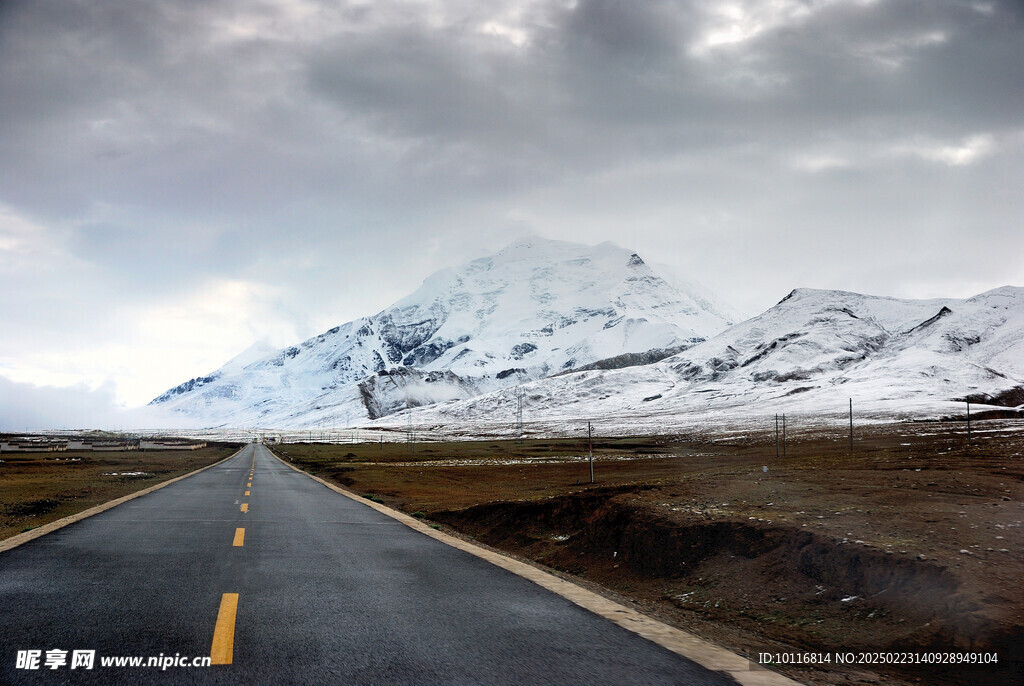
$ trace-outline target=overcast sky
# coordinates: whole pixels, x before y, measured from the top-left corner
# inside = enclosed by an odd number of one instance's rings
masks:
[[[437,269],[495,251],[523,233],[590,243],[612,240],[701,283],[746,314],[757,314],[800,285],[905,297],[965,297],[1004,284],[1024,285],[1024,168],[1024,7],[1019,2],[918,0],[546,1],[83,0],[4,0],[0,5],[0,417],[8,425],[41,421],[18,415],[21,399],[35,394],[43,414],[57,391],[34,386],[75,386],[68,402],[140,405],[174,384],[214,369],[258,339],[284,346],[392,303]],[[62,410],[53,422],[79,422]]]

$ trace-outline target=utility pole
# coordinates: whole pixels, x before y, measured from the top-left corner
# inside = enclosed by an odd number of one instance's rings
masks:
[[[524,429],[523,428],[523,406],[525,393],[522,388],[517,386],[515,395],[517,400],[516,423],[515,433],[517,442],[521,443],[523,438]]]
[[[590,421],[588,421],[588,435],[589,453],[590,475],[590,482],[594,484],[594,470],[593,455],[592,432],[592,426]]]
[[[779,422],[779,416],[776,412],[775,419],[775,434],[776,442],[775,440],[776,454],[776,458],[778,461],[780,450],[780,445]]]
[[[849,451],[852,456],[853,453],[853,425],[852,402],[852,398],[850,398],[849,403]]]
[[[786,418],[783,412],[782,419],[782,457],[785,458],[786,454]]]
[[[967,442],[969,446],[971,442],[971,436],[970,413],[970,401],[966,401],[967,405]]]
[[[407,443],[412,443],[412,432],[411,403],[408,386],[408,379],[403,379],[403,391],[405,398],[405,403],[408,423],[407,428]]]

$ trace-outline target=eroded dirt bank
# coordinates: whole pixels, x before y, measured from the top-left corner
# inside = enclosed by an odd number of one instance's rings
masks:
[[[549,566],[649,600],[669,601],[680,615],[696,615],[705,620],[729,622],[772,639],[811,650],[846,651],[920,651],[933,650],[992,651],[1019,659],[1024,631],[1011,625],[1001,607],[965,588],[949,570],[935,562],[874,551],[852,542],[843,542],[797,527],[736,520],[706,522],[666,515],[628,488],[612,488],[536,501],[486,504],[458,510],[432,512],[430,517],[497,548],[514,551]],[[977,673],[943,674],[950,670],[933,670],[930,679],[953,681],[981,679],[998,684],[1006,675]],[[773,650],[768,642],[748,649]]]

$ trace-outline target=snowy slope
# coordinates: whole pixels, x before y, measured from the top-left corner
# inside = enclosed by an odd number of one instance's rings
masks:
[[[669,423],[714,416],[769,415],[775,412],[842,413],[851,397],[859,414],[921,416],[963,411],[962,398],[971,397],[977,402],[1024,386],[1024,288],[1002,287],[968,299],[903,300],[836,291],[797,289],[769,310],[657,364],[612,371],[585,371],[527,384],[525,414],[528,420],[543,422],[597,418],[616,424],[655,431]],[[516,400],[504,391],[414,412],[417,424],[435,426],[510,416]]]
[[[703,296],[674,289],[635,254],[609,243],[591,246],[533,238],[513,243],[497,254],[433,274],[413,294],[376,314],[341,325],[303,343],[253,360],[244,354],[221,369],[172,388],[150,404],[212,426],[344,426],[409,407],[467,398],[626,353],[693,345],[733,323]]]

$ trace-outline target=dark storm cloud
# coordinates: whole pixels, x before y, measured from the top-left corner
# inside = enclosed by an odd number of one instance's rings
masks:
[[[594,58],[605,64],[621,61],[639,67],[655,63],[674,60],[683,41],[692,34],[691,4],[654,1],[641,4],[619,0],[591,0],[577,5],[563,15],[560,30],[562,44],[570,51]]]
[[[1019,110],[1024,101],[1024,89],[1011,87],[1019,78],[1012,64],[1022,56],[1020,43],[1013,38],[1022,29],[1015,9],[1001,7],[997,14],[985,15],[961,3],[888,2],[870,10],[850,5],[819,14],[799,32],[783,31],[767,37],[755,48],[763,59],[793,80],[780,91],[783,114],[798,121],[831,128],[849,122],[895,118],[904,128],[910,124],[926,126],[939,133],[964,131],[968,127],[1019,126]]]
[[[552,175],[620,163],[635,156],[697,154],[723,146],[750,144],[780,147],[817,133],[871,136],[895,135],[910,125],[942,135],[961,135],[972,128],[1015,126],[1024,97],[1014,65],[1020,64],[1019,18],[1009,8],[987,15],[962,5],[912,2],[836,5],[698,58],[691,49],[709,18],[690,3],[593,1],[539,10],[527,45],[510,51],[483,40],[477,26],[463,21],[433,28],[422,17],[373,4],[355,12],[326,14],[344,28],[320,37],[224,38],[221,24],[246,7],[235,3],[21,3],[3,34],[1,86],[18,97],[4,98],[4,145],[21,161],[2,172],[3,200],[41,213],[86,211],[97,203],[136,205],[177,216],[268,212],[299,199],[336,203],[369,196],[392,203],[450,202],[452,193],[505,191],[548,180]],[[914,44],[941,35],[941,45]],[[903,63],[887,74],[885,61]]]

